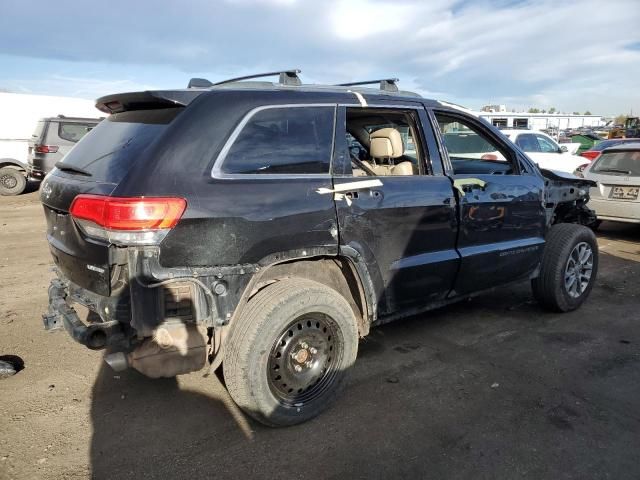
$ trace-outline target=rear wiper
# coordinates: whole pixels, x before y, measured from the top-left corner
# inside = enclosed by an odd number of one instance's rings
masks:
[[[89,172],[80,168],[76,167],[66,164],[61,161],[57,161],[59,162],[56,162],[55,167],[61,170],[86,176],[91,176],[93,175]]]
[[[629,175],[631,174],[631,171],[627,170],[618,169],[612,168],[601,168],[603,169],[598,169],[597,172],[617,173],[619,173]]]

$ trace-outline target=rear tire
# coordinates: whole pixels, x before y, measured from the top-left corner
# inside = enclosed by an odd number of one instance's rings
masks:
[[[19,169],[8,167],[0,168],[0,195],[7,196],[18,195],[24,192],[28,181]]]
[[[598,268],[598,247],[595,235],[591,229],[580,225],[572,224],[559,224],[552,227],[548,233],[539,276],[531,281],[534,296],[542,306],[552,311],[565,312],[577,309],[587,298],[595,282]]]
[[[316,282],[299,278],[289,278],[268,286],[259,292],[250,300],[234,323],[225,347],[226,351],[223,366],[225,383],[232,398],[245,412],[260,422],[269,426],[288,426],[303,422],[316,416],[329,406],[343,388],[346,374],[356,359],[358,343],[358,332],[355,315],[348,302],[335,290]]]

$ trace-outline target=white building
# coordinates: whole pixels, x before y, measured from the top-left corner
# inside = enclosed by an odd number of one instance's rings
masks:
[[[485,119],[490,123],[496,126],[504,128],[516,128],[536,130],[548,129],[549,128],[567,129],[583,127],[596,127],[606,125],[604,119],[599,115],[579,115],[555,113],[497,112],[491,112],[479,111],[481,112],[473,112],[478,116]]]
[[[481,108],[482,113],[483,112],[492,112],[490,113],[499,112],[506,112],[507,110],[506,105],[499,104],[501,105],[486,105]]]
[[[96,118],[105,116],[105,114],[96,109],[94,101],[78,98],[38,95],[0,92],[0,139],[29,139],[35,128],[38,119],[45,117],[54,117],[60,115],[68,116]]]

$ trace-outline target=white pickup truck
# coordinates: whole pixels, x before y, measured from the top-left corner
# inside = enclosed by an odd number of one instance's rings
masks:
[[[506,136],[526,153],[541,168],[557,171],[572,173],[579,167],[588,163],[585,158],[574,154],[580,146],[579,142],[560,145],[548,135],[540,131],[528,130],[516,130],[506,129],[500,131]]]
[[[4,139],[0,138],[0,195],[15,195],[21,193],[25,189],[27,182],[26,171],[27,167],[28,147],[28,139]]]

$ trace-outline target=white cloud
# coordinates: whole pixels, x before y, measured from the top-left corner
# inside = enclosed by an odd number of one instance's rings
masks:
[[[330,10],[330,21],[333,28],[333,33],[339,38],[350,40],[355,40],[370,37],[375,35],[384,37],[384,34],[400,34],[402,28],[408,25],[411,21],[411,13],[415,6],[410,4],[403,4],[399,2],[372,2],[365,0],[338,1]]]
[[[0,53],[30,58],[35,64],[40,58],[114,66],[97,81],[87,83],[86,89],[102,88],[101,81],[128,79],[133,84],[159,83],[161,87],[182,86],[189,76],[210,76],[214,79],[279,68],[302,67],[305,78],[328,84],[381,76],[400,76],[402,88],[414,88],[428,95],[442,94],[452,101],[475,107],[487,102],[575,110],[589,109],[605,113],[617,113],[629,109],[640,110],[637,80],[640,76],[640,50],[625,47],[640,44],[640,9],[636,0],[618,0],[615,8],[604,8],[599,0],[532,1],[512,3],[501,0],[483,0],[465,3],[458,0],[327,0],[323,2],[294,0],[227,0],[223,2],[196,0],[179,4],[166,0],[133,2],[118,0],[93,6],[91,10],[75,8],[80,0],[60,0],[55,4],[40,4],[35,0],[24,0],[6,5],[0,18]],[[58,85],[42,68],[27,86],[34,89],[37,82],[48,82],[52,89]],[[79,67],[69,75],[85,78]],[[0,73],[0,86],[9,75],[6,70]],[[167,84],[177,78],[185,78],[177,85]],[[73,16],[61,15],[61,11],[75,11]],[[39,16],[30,15],[37,4]],[[22,27],[28,18],[30,30]],[[54,17],[56,29],[49,28]],[[158,81],[148,82],[155,75]]]

